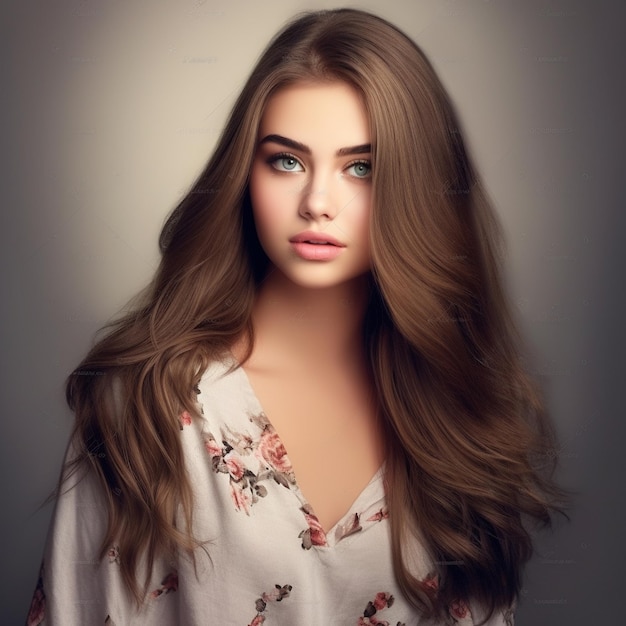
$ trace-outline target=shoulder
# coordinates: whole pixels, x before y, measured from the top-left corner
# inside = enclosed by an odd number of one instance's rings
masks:
[[[249,384],[245,373],[234,358],[227,355],[210,363],[202,374],[199,382],[195,390],[198,408],[206,417],[208,409],[216,418],[218,414],[230,415],[230,420],[241,414],[245,415],[249,412],[258,412],[259,408],[257,400]]]

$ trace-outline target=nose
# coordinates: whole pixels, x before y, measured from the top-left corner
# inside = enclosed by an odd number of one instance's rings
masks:
[[[299,211],[299,214],[306,219],[310,220],[323,219],[332,220],[335,216],[337,211],[333,201],[330,185],[330,176],[321,172],[311,177],[308,184],[303,188]]]

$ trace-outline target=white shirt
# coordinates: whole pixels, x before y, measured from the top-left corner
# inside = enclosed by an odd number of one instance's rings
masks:
[[[27,623],[33,625],[186,626],[260,626],[362,626],[373,624],[396,626],[430,626],[406,601],[396,585],[393,572],[382,468],[377,472],[340,521],[325,534],[301,491],[280,438],[269,422],[242,367],[227,375],[228,363],[214,362],[200,379],[198,401],[204,413],[199,421],[184,412],[180,417],[182,447],[195,497],[194,537],[207,541],[206,552],[196,551],[197,577],[191,560],[181,555],[176,563],[156,560],[147,597],[139,612],[127,594],[120,575],[118,547],[112,546],[102,563],[96,558],[107,520],[101,488],[92,475],[71,481],[58,499],[46,543],[41,574]],[[435,587],[434,569],[420,545],[410,546],[412,570]],[[448,624],[471,626],[479,619],[478,606],[451,606]],[[513,611],[493,615],[488,626],[512,626]]]

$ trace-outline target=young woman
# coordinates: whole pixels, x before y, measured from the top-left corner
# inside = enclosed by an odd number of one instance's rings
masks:
[[[523,566],[532,553],[529,523],[549,524],[561,493],[549,478],[554,441],[535,388],[521,366],[518,344],[499,278],[497,223],[467,155],[452,106],[427,60],[413,42],[388,22],[362,11],[342,9],[304,14],[287,26],[268,46],[243,89],[208,166],[165,224],[160,241],[162,260],[154,281],[69,377],[66,396],[77,417],[28,624],[290,624],[511,624]]]

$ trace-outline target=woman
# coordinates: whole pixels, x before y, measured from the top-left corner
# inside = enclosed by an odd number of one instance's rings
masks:
[[[196,624],[511,624],[523,566],[533,551],[527,523],[549,524],[560,493],[548,475],[555,445],[536,390],[524,371],[498,271],[498,226],[466,153],[451,104],[427,60],[413,42],[388,22],[362,11],[343,9],[304,14],[272,40],[243,88],[208,166],[165,224],[160,241],[162,260],[154,281],[69,377],[66,396],[77,418],[29,623]]]

